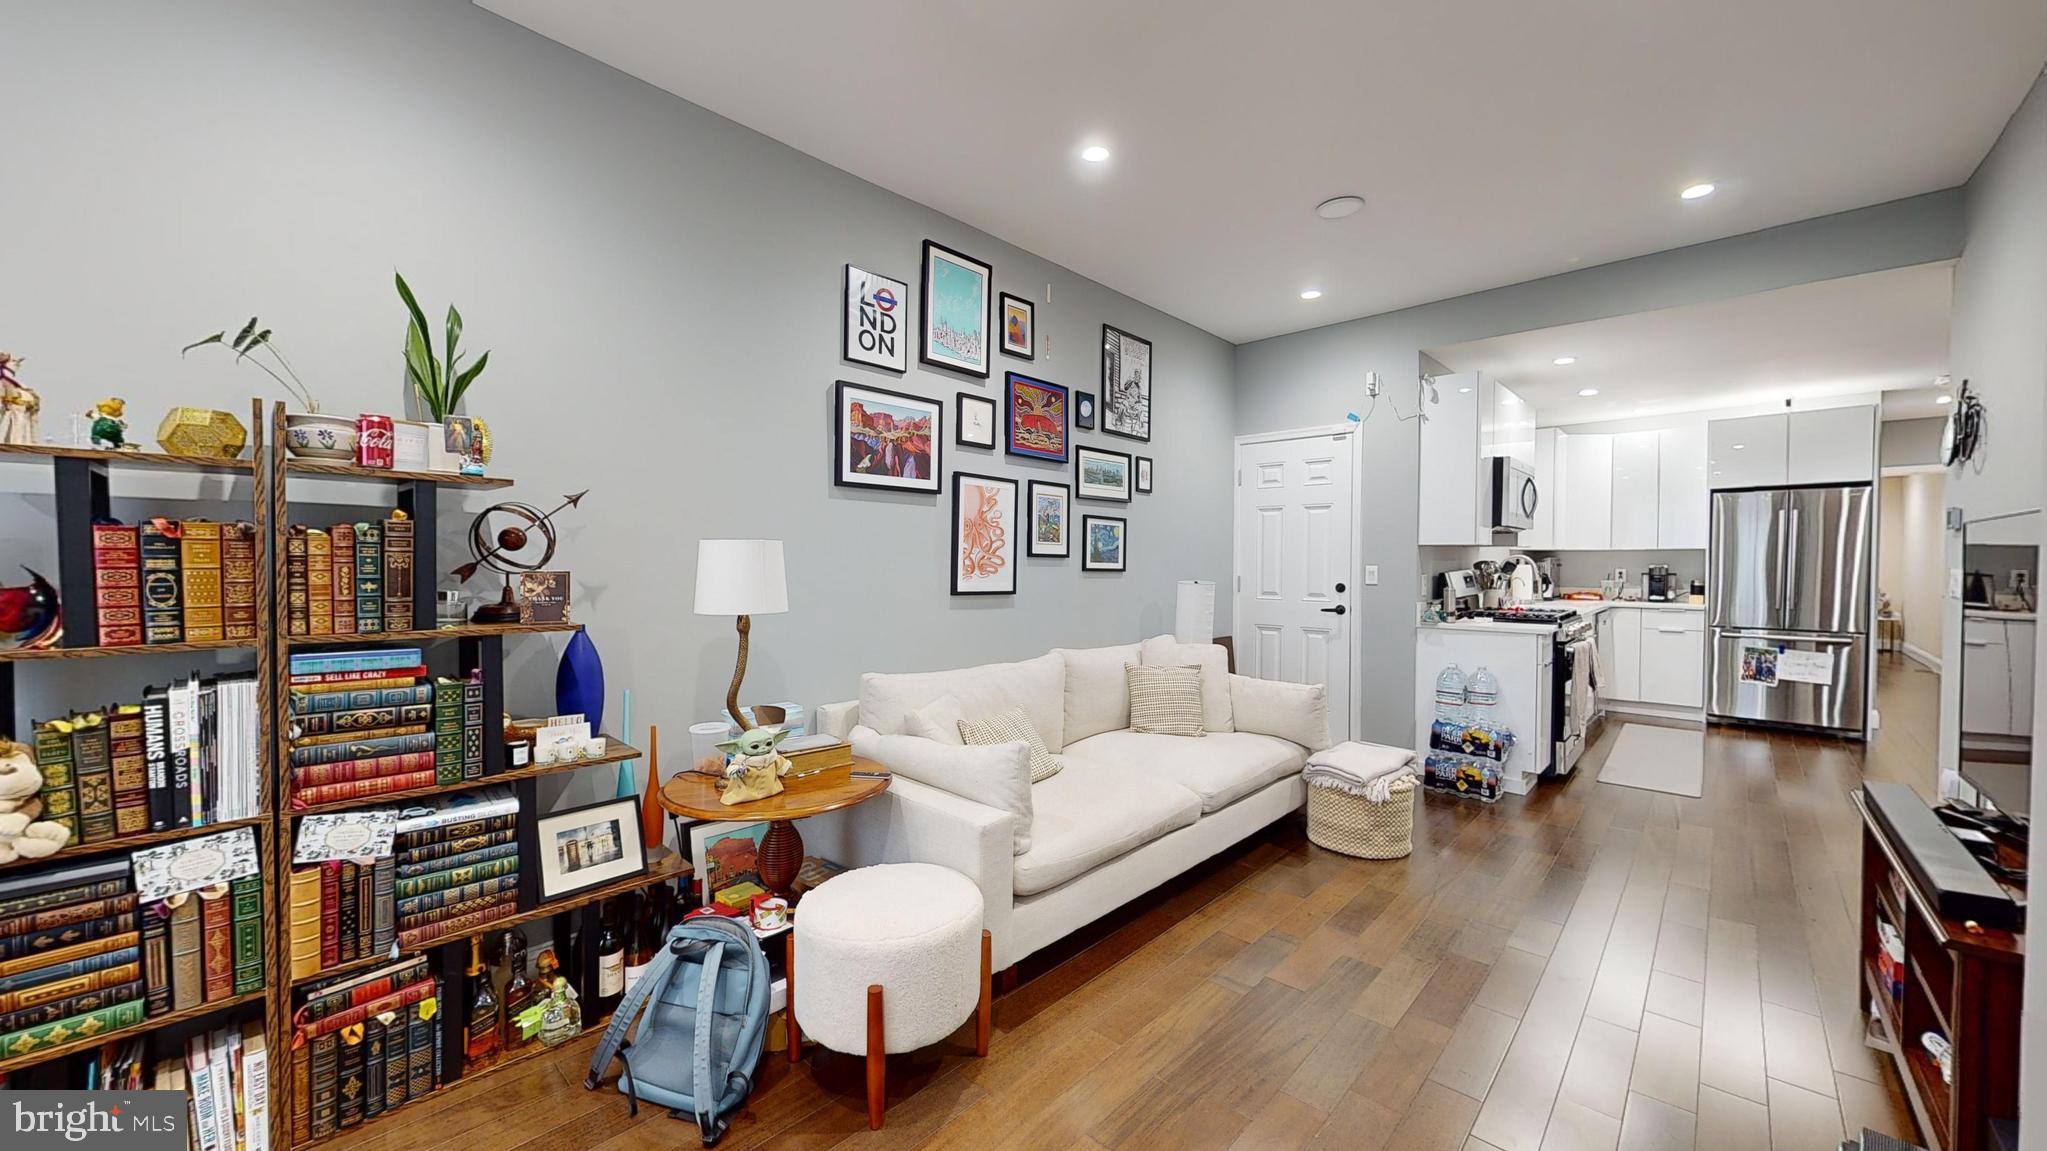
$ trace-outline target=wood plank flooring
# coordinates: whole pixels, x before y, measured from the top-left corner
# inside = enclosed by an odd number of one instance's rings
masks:
[[[793,1070],[780,1056],[763,1059],[757,1091],[720,1146],[742,1148],[1160,1148],[1499,1151],[1825,1151],[1864,1124],[1912,1141],[1915,1132],[1888,1064],[1862,1045],[1854,984],[1859,833],[1846,797],[1868,774],[1932,791],[1937,679],[1908,661],[1885,660],[1879,689],[1886,727],[1868,746],[1803,736],[1709,728],[1705,795],[1697,800],[1598,784],[1618,724],[1609,724],[1570,780],[1494,806],[1432,798],[1424,805],[1413,856],[1389,863],[1354,860],[1309,846],[1297,821],[1284,821],[1025,971],[1026,983],[999,999],[990,1056],[973,1059],[971,1023],[940,1047],[890,1060],[891,1103],[884,1131],[866,1131],[861,1060],[821,1052]],[[382,1151],[650,1150],[696,1144],[695,1128],[651,1107],[632,1120],[616,1091],[581,1089],[590,1040],[487,1081],[455,1087],[333,1145]]]

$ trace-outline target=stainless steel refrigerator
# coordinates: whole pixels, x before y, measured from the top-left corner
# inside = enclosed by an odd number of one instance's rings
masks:
[[[1875,535],[1873,492],[1868,485],[1716,492],[1713,497],[1709,570],[1710,655],[1708,714],[1715,719],[1796,725],[1854,735],[1866,735],[1868,666]]]

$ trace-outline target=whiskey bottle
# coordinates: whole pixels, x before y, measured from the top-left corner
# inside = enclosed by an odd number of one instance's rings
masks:
[[[481,938],[472,937],[471,942],[471,961],[466,973],[472,986],[464,1048],[464,1074],[480,1071],[494,1063],[500,1051],[502,1035],[502,1019],[499,1001],[493,990],[490,972],[482,961]]]
[[[522,1039],[517,1017],[534,1003],[537,990],[526,974],[528,945],[526,937],[520,929],[514,927],[504,935],[504,948],[508,974],[500,997],[503,1009],[504,1031],[502,1050],[509,1053],[537,1040],[537,1031],[532,1038]]]
[[[596,992],[590,1012],[592,1018],[600,1019],[610,1015],[622,1000],[625,983],[625,951],[623,939],[614,924],[609,905],[600,909],[601,927],[596,942],[597,976]]]

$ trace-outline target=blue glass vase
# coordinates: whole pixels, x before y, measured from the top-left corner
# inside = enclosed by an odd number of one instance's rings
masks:
[[[588,720],[592,734],[601,733],[605,695],[603,668],[597,649],[586,631],[578,631],[572,635],[559,660],[556,687],[556,714],[583,714]]]

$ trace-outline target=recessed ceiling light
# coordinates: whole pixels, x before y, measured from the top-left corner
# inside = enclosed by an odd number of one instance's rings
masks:
[[[1577,394],[1581,397],[1591,397],[1600,394],[1598,388],[1594,387],[1587,387],[1579,390]]]
[[[1716,185],[1710,182],[1701,182],[1686,187],[1680,193],[1681,199],[1689,201],[1701,199],[1711,195],[1716,189]]]
[[[1934,385],[1945,388],[1951,386],[1951,377],[1945,373],[1934,378]]]
[[[1949,394],[1943,394],[1936,397],[1936,404],[1949,404],[1953,402],[1953,396]]]
[[[1745,444],[1739,443],[1731,445],[1733,450],[1745,450]]]
[[[1366,202],[1363,197],[1355,195],[1343,195],[1328,199],[1318,204],[1315,209],[1316,216],[1329,220],[1340,219],[1356,214],[1365,208]]]
[[[1552,360],[1553,364],[1557,366],[1568,366],[1576,363],[1578,359],[1574,356],[1567,355],[1557,357]]]
[[[1107,161],[1111,154],[1107,147],[1100,145],[1090,145],[1082,149],[1080,155],[1083,160],[1092,163],[1101,163]]]
[[[1301,300],[1314,300],[1320,298],[1323,294],[1321,290],[1313,288],[1300,291],[1299,296]]]
[[[1459,394],[1467,394],[1471,392],[1472,388],[1468,386],[1459,387]]]

